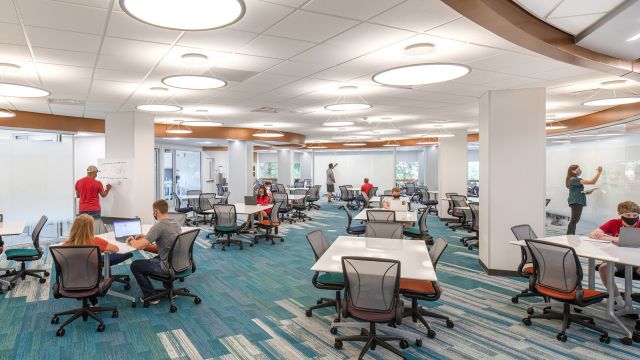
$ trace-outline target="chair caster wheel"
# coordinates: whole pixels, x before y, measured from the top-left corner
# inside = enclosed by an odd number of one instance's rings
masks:
[[[334,348],[340,350],[338,349],[342,349],[343,345],[343,342],[341,341],[336,340],[334,343]]]
[[[422,347],[422,339],[417,339],[415,342],[415,346],[418,347]]]
[[[177,307],[173,305],[172,305],[169,310],[170,310],[171,313],[175,313],[177,311]]]
[[[143,307],[146,308],[150,307],[149,306],[149,302],[148,301],[144,301],[143,303]]]
[[[305,313],[306,317],[311,317],[312,315],[312,311],[310,310],[306,310]]]
[[[522,322],[527,326],[530,326],[532,324],[531,319],[527,317],[528,318],[523,318]]]
[[[512,297],[511,300],[513,304],[518,304],[519,299],[516,297]]]
[[[186,293],[190,293],[190,291],[191,290],[187,289],[182,290]],[[181,278],[181,281],[184,282],[184,278]]]
[[[120,315],[119,314],[118,310],[113,310],[112,313],[112,318],[116,318]]]
[[[53,318],[52,316],[51,323],[52,324],[58,324],[59,322],[59,317],[55,316]]]
[[[104,332],[105,328],[105,325],[103,324],[99,324],[96,330],[98,332]]]
[[[631,338],[629,337],[624,337],[620,339],[621,343],[628,346],[632,345],[633,342]]]
[[[60,337],[64,336],[65,333],[65,329],[63,328],[59,328],[56,332],[56,336]]]
[[[452,321],[453,320],[447,319],[446,323],[446,327],[449,328],[454,328],[454,322]]]
[[[433,330],[429,330],[427,333],[427,337],[431,339],[435,338],[436,334],[437,333]]]
[[[252,243],[250,243],[249,246],[252,247],[255,245]]]
[[[567,341],[567,337],[565,333],[560,333],[556,336],[557,340],[558,340],[562,342],[566,342]]]
[[[319,300],[317,300],[316,304],[318,305],[322,303],[323,302],[320,298]]]
[[[132,307],[135,308],[137,307],[137,305],[136,301],[133,301],[132,303]]]
[[[602,342],[606,344],[609,344],[610,342],[610,337],[607,335],[601,335],[599,340],[601,341],[599,342]]]
[[[39,283],[44,284],[46,281],[46,279],[42,278],[43,279],[39,279]]]
[[[409,343],[405,340],[401,340],[399,344],[401,349],[405,349],[409,347]]]
[[[125,290],[127,290],[131,289],[131,285],[129,284],[125,284],[124,287]]]
[[[531,307],[530,306],[527,310],[527,314],[532,315],[534,314],[534,309]]]
[[[194,303],[196,304],[200,304],[201,302],[201,298],[197,297],[194,298]]]
[[[45,278],[46,277],[50,276],[50,273],[46,271],[44,273]]]
[[[220,250],[222,251],[226,251],[226,249],[224,247]]]
[[[334,335],[336,335],[338,331],[337,327],[333,327],[331,328],[330,329],[330,333]]]
[[[578,313],[582,313],[583,310],[579,308],[575,307],[577,308],[574,308],[574,312]]]
[[[184,282],[184,278],[179,278],[180,283],[181,282]]]

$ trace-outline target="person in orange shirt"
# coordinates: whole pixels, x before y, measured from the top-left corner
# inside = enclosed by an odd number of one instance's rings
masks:
[[[259,205],[269,205],[271,200],[270,196],[268,195],[266,187],[263,185],[258,189],[258,193],[256,196],[256,203]],[[260,220],[264,219],[264,218],[269,216],[271,209],[266,209],[260,212]]]
[[[96,180],[97,174],[99,171],[97,167],[92,165],[87,168],[87,176],[77,181],[75,185],[76,195],[79,199],[79,214],[88,214],[97,219],[101,217],[101,212],[100,201],[98,195],[105,197],[108,195],[112,187],[110,184],[107,184],[105,189],[100,181]]]

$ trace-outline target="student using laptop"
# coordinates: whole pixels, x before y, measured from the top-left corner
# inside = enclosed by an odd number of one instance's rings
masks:
[[[267,188],[263,185],[258,189],[258,193],[255,198],[257,205],[269,205],[271,201],[271,199],[267,192]],[[269,216],[271,209],[266,209],[260,212],[260,220],[264,219],[264,218]]]
[[[369,182],[369,178],[365,177],[363,181],[364,181],[362,185],[361,184],[360,192],[356,198],[356,201],[358,204],[359,207],[361,202],[362,205],[360,206],[364,207],[366,203],[365,198],[369,199],[369,191],[375,186]]]
[[[401,192],[399,188],[392,188],[391,200],[386,196],[382,202],[382,208],[400,211],[407,211],[408,207],[407,202],[400,199],[401,197]]]
[[[160,275],[166,275],[170,268],[168,259],[171,247],[176,238],[181,232],[181,228],[175,220],[169,218],[168,213],[169,206],[166,200],[156,200],[152,205],[154,219],[157,221],[151,228],[146,235],[140,234],[134,237],[131,237],[126,240],[129,245],[137,249],[143,249],[149,245],[155,243],[157,247],[158,256],[151,259],[142,259],[133,261],[130,267],[133,274],[142,291],[144,298],[154,295],[155,290],[151,282],[148,277],[148,274],[153,273]],[[148,302],[151,304],[159,304],[159,299]],[[164,283],[165,288],[169,288],[173,284],[169,283]]]
[[[589,234],[589,237],[594,239],[609,240],[615,245],[619,245],[619,236],[621,228],[640,228],[640,207],[634,202],[630,201],[626,201],[618,204],[617,210],[619,218],[609,220]],[[596,268],[599,271],[602,282],[607,286],[608,275],[606,263],[605,261]],[[615,302],[617,306],[624,306],[624,301],[615,283],[613,285],[615,296]],[[625,277],[624,265],[620,264],[615,264],[615,276],[620,277]],[[640,276],[640,267],[634,267],[634,275]]]

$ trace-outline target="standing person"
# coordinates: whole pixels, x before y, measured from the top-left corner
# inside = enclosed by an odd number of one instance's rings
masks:
[[[569,191],[568,203],[571,209],[571,217],[567,231],[567,235],[571,235],[575,234],[576,226],[580,219],[584,205],[586,207],[586,195],[592,192],[584,192],[584,185],[592,185],[596,184],[602,172],[602,166],[598,166],[596,169],[596,173],[592,179],[586,180],[581,178],[582,171],[578,165],[572,165],[568,167],[565,184]]]
[[[157,246],[157,250],[158,256],[151,259],[142,259],[133,261],[130,266],[132,272],[143,293],[142,299],[149,297],[155,294],[155,290],[149,278],[149,274],[167,275],[170,269],[170,265],[168,259],[171,248],[178,235],[181,234],[181,228],[175,220],[169,218],[168,212],[169,206],[166,200],[156,200],[152,205],[154,219],[157,221],[151,228],[146,235],[142,234],[127,238],[127,244],[137,249],[143,249],[154,242]],[[160,300],[156,299],[148,302],[151,304],[158,304]],[[170,283],[164,283],[164,287],[168,289],[173,285]]]
[[[339,164],[335,163],[335,164],[330,163],[326,172],[326,177],[327,190],[328,202],[332,202],[333,195],[335,182],[335,178],[334,176],[333,169]]]
[[[79,203],[79,214],[87,214],[91,216],[95,219],[101,218],[101,212],[100,201],[98,195],[105,197],[108,195],[112,187],[109,183],[106,186],[106,191],[101,182],[95,179],[99,171],[97,167],[91,164],[87,169],[87,176],[77,181],[75,185],[76,195],[80,200]]]
[[[369,182],[369,178],[365,177],[363,181],[365,182],[361,185],[360,192],[356,200],[358,202],[358,206],[361,202],[362,203],[362,207],[364,207],[366,203],[365,198],[369,200],[369,191],[375,186]]]

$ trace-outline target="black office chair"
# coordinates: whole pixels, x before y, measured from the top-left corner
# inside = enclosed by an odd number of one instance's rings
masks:
[[[345,281],[345,296],[341,307],[343,317],[350,317],[363,321],[369,322],[369,329],[362,328],[359,335],[335,337],[334,345],[335,349],[342,349],[344,341],[353,341],[366,342],[358,358],[362,359],[369,349],[373,349],[378,345],[403,358],[402,353],[387,342],[392,341],[399,341],[400,348],[405,349],[409,346],[408,342],[401,337],[391,336],[382,336],[377,333],[376,324],[381,323],[386,325],[390,323],[401,324],[403,313],[403,305],[399,295],[399,287],[401,267],[400,261],[376,258],[354,257],[342,257],[343,276]]]
[[[72,316],[63,322],[56,332],[56,336],[65,336],[65,326],[81,317],[85,321],[90,317],[98,321],[97,332],[104,332],[105,324],[97,313],[107,311],[111,312],[114,319],[119,315],[116,307],[99,307],[90,305],[89,298],[106,295],[112,283],[112,279],[101,279],[100,251],[97,246],[51,246],[49,249],[56,268],[55,282],[53,286],[53,295],[55,299],[64,298],[82,299],[82,307],[71,310],[55,313],[51,320],[51,324],[59,324],[59,316],[70,315]]]
[[[376,196],[376,194],[378,189],[379,188],[375,186],[373,187],[369,190],[368,195],[369,199],[370,199],[375,196]]]
[[[346,212],[348,221],[346,231],[348,234],[353,235],[359,236],[364,234],[365,232],[365,225],[355,226],[350,225],[352,224],[353,217],[350,211],[345,204],[340,207]]]
[[[307,205],[308,210],[316,209],[320,209],[321,207],[315,203],[315,202],[319,201],[320,197],[320,185],[316,185],[309,188],[309,195],[308,195],[306,200],[308,204]]]
[[[434,241],[432,237],[428,231],[428,227],[427,223],[430,206],[425,207],[418,210],[420,216],[418,220],[418,227],[406,228],[403,231],[404,236],[406,236],[412,239],[417,239],[424,240],[426,244],[430,244]]]
[[[294,187],[297,188],[302,188],[306,187],[304,185],[304,181],[302,180],[294,180]]]
[[[47,217],[43,215],[34,228],[31,235],[32,239],[33,248],[17,248],[5,250],[6,259],[12,261],[21,262],[20,268],[21,269],[14,273],[9,274],[14,276],[9,279],[9,287],[11,290],[15,285],[15,281],[19,278],[25,280],[27,276],[38,278],[40,283],[45,283],[47,279],[43,278],[50,275],[48,271],[43,269],[26,269],[26,262],[36,261],[42,258],[43,254],[43,251],[39,243],[39,237],[42,230],[48,219]],[[44,277],[39,275],[39,273],[43,273]]]
[[[193,199],[189,198],[187,201],[187,207],[191,208],[192,210],[193,211],[197,205],[198,201],[198,199]],[[186,194],[188,195],[186,196],[198,196],[203,192],[200,190],[187,190]],[[194,211],[192,215],[193,215],[192,220],[196,222],[197,218],[195,214],[195,212]]]
[[[404,189],[405,191],[405,195],[409,197],[410,197],[411,200],[413,200],[413,196],[416,195],[417,191],[417,188],[416,183],[412,182],[407,182],[409,183],[405,183]]]
[[[347,190],[347,186],[345,185],[341,185],[343,186],[339,186],[340,192],[340,201],[341,201],[345,202],[347,206],[351,209],[354,209],[358,207],[353,203],[355,201],[355,197],[353,193]]]
[[[454,208],[452,214],[455,217],[459,219],[453,222],[447,222],[446,225],[453,230],[460,229],[468,227],[467,222],[471,220],[471,215],[469,210],[464,210],[460,207],[468,207],[467,199],[466,196],[454,194],[450,194],[450,198],[454,205]]]
[[[235,205],[231,204],[217,204],[213,206],[215,214],[214,227],[214,233],[219,239],[212,243],[211,247],[215,249],[215,245],[222,245],[221,251],[225,251],[227,246],[234,244],[239,245],[240,250],[243,250],[243,242],[240,240],[231,238],[233,234],[237,234],[240,230],[240,228],[237,224],[237,217]],[[227,239],[220,239],[220,237],[224,237],[225,235]],[[249,246],[253,246],[252,242]]]
[[[290,215],[293,209],[289,202],[288,198],[288,194],[285,192],[273,192],[272,195],[273,202],[280,202],[282,203],[280,207],[278,212],[280,217],[281,222],[283,221],[287,221],[291,224],[292,223],[297,222],[297,220],[293,219]]]
[[[299,200],[295,200],[292,205],[294,213],[290,216],[296,219],[306,222],[307,219],[311,221],[312,219],[304,212],[307,210],[306,201],[309,195],[310,190],[294,190],[294,195],[306,195]]]
[[[187,221],[187,215],[186,213],[174,212],[168,212],[167,214],[169,218],[174,220],[181,227],[186,225]]]
[[[194,225],[201,223],[206,223],[210,222],[207,217],[214,216],[206,211],[212,210],[212,203],[217,196],[213,193],[201,193],[194,209],[196,214],[202,216],[202,221],[197,218],[194,221]]]
[[[471,229],[476,234],[468,237],[462,237],[463,244],[468,247],[469,250],[472,250],[474,247],[479,248],[479,204],[477,203],[470,203],[468,204],[472,216]]]
[[[279,213],[279,209],[283,203],[279,201],[276,201],[271,209],[269,216],[269,219],[262,219],[255,224],[259,228],[265,229],[265,234],[259,234],[254,236],[254,243],[258,243],[258,240],[263,238],[267,240],[270,240],[272,245],[275,244],[274,239],[278,238],[282,243],[285,237],[278,235],[278,229],[280,224]]]
[[[180,213],[187,213],[193,211],[193,208],[188,205],[184,207],[182,207],[181,201],[179,196],[174,192],[173,191],[174,203],[174,211]]]
[[[335,307],[337,316],[336,322],[341,321],[340,300],[341,291],[344,287],[344,278],[342,274],[324,273],[315,272],[311,283],[318,289],[335,291],[335,299],[329,298],[320,298],[317,303],[306,310],[305,314],[308,318],[312,316],[312,311],[317,309],[329,307]],[[309,232],[306,236],[308,241],[314,253],[316,263],[329,247],[329,244],[321,229]]]
[[[395,211],[387,210],[379,210],[375,209],[377,210],[366,210],[367,220],[369,222],[395,222],[396,217],[395,216]]]
[[[403,223],[383,222],[367,222],[365,229],[365,237],[370,238],[378,238],[399,239],[403,238]]]
[[[159,275],[156,273],[148,273],[149,278],[164,283],[172,283],[176,280],[181,280],[193,274],[196,270],[196,266],[193,257],[193,246],[200,230],[201,229],[193,229],[178,235],[172,245],[168,257],[168,261],[170,268],[166,275]],[[174,299],[178,296],[185,296],[194,298],[194,304],[200,304],[201,300],[197,295],[192,293],[186,288],[171,288],[167,289],[155,289],[155,294],[142,299],[144,307],[148,307],[150,301],[157,300],[164,297],[168,297],[170,304],[170,312],[174,313],[178,310],[174,303]]]
[[[275,184],[275,186],[278,192],[285,193],[287,193],[286,187],[282,184],[278,183],[279,184]]]
[[[447,214],[451,216],[453,216],[453,213],[455,206],[454,202],[451,199],[451,195],[457,195],[457,193],[445,193],[445,196],[448,202]]]
[[[534,274],[533,259],[527,247],[522,245],[521,250],[521,261],[517,269],[519,275],[524,278],[528,279],[530,283]],[[528,239],[530,240],[539,238],[529,224],[523,224],[511,227],[511,230],[517,240],[523,241]],[[518,294],[511,298],[511,300],[514,304],[518,303],[520,298],[527,297],[543,297],[548,302],[546,297],[536,291],[534,286],[529,286]],[[533,314],[533,308],[529,308],[526,312]]]

